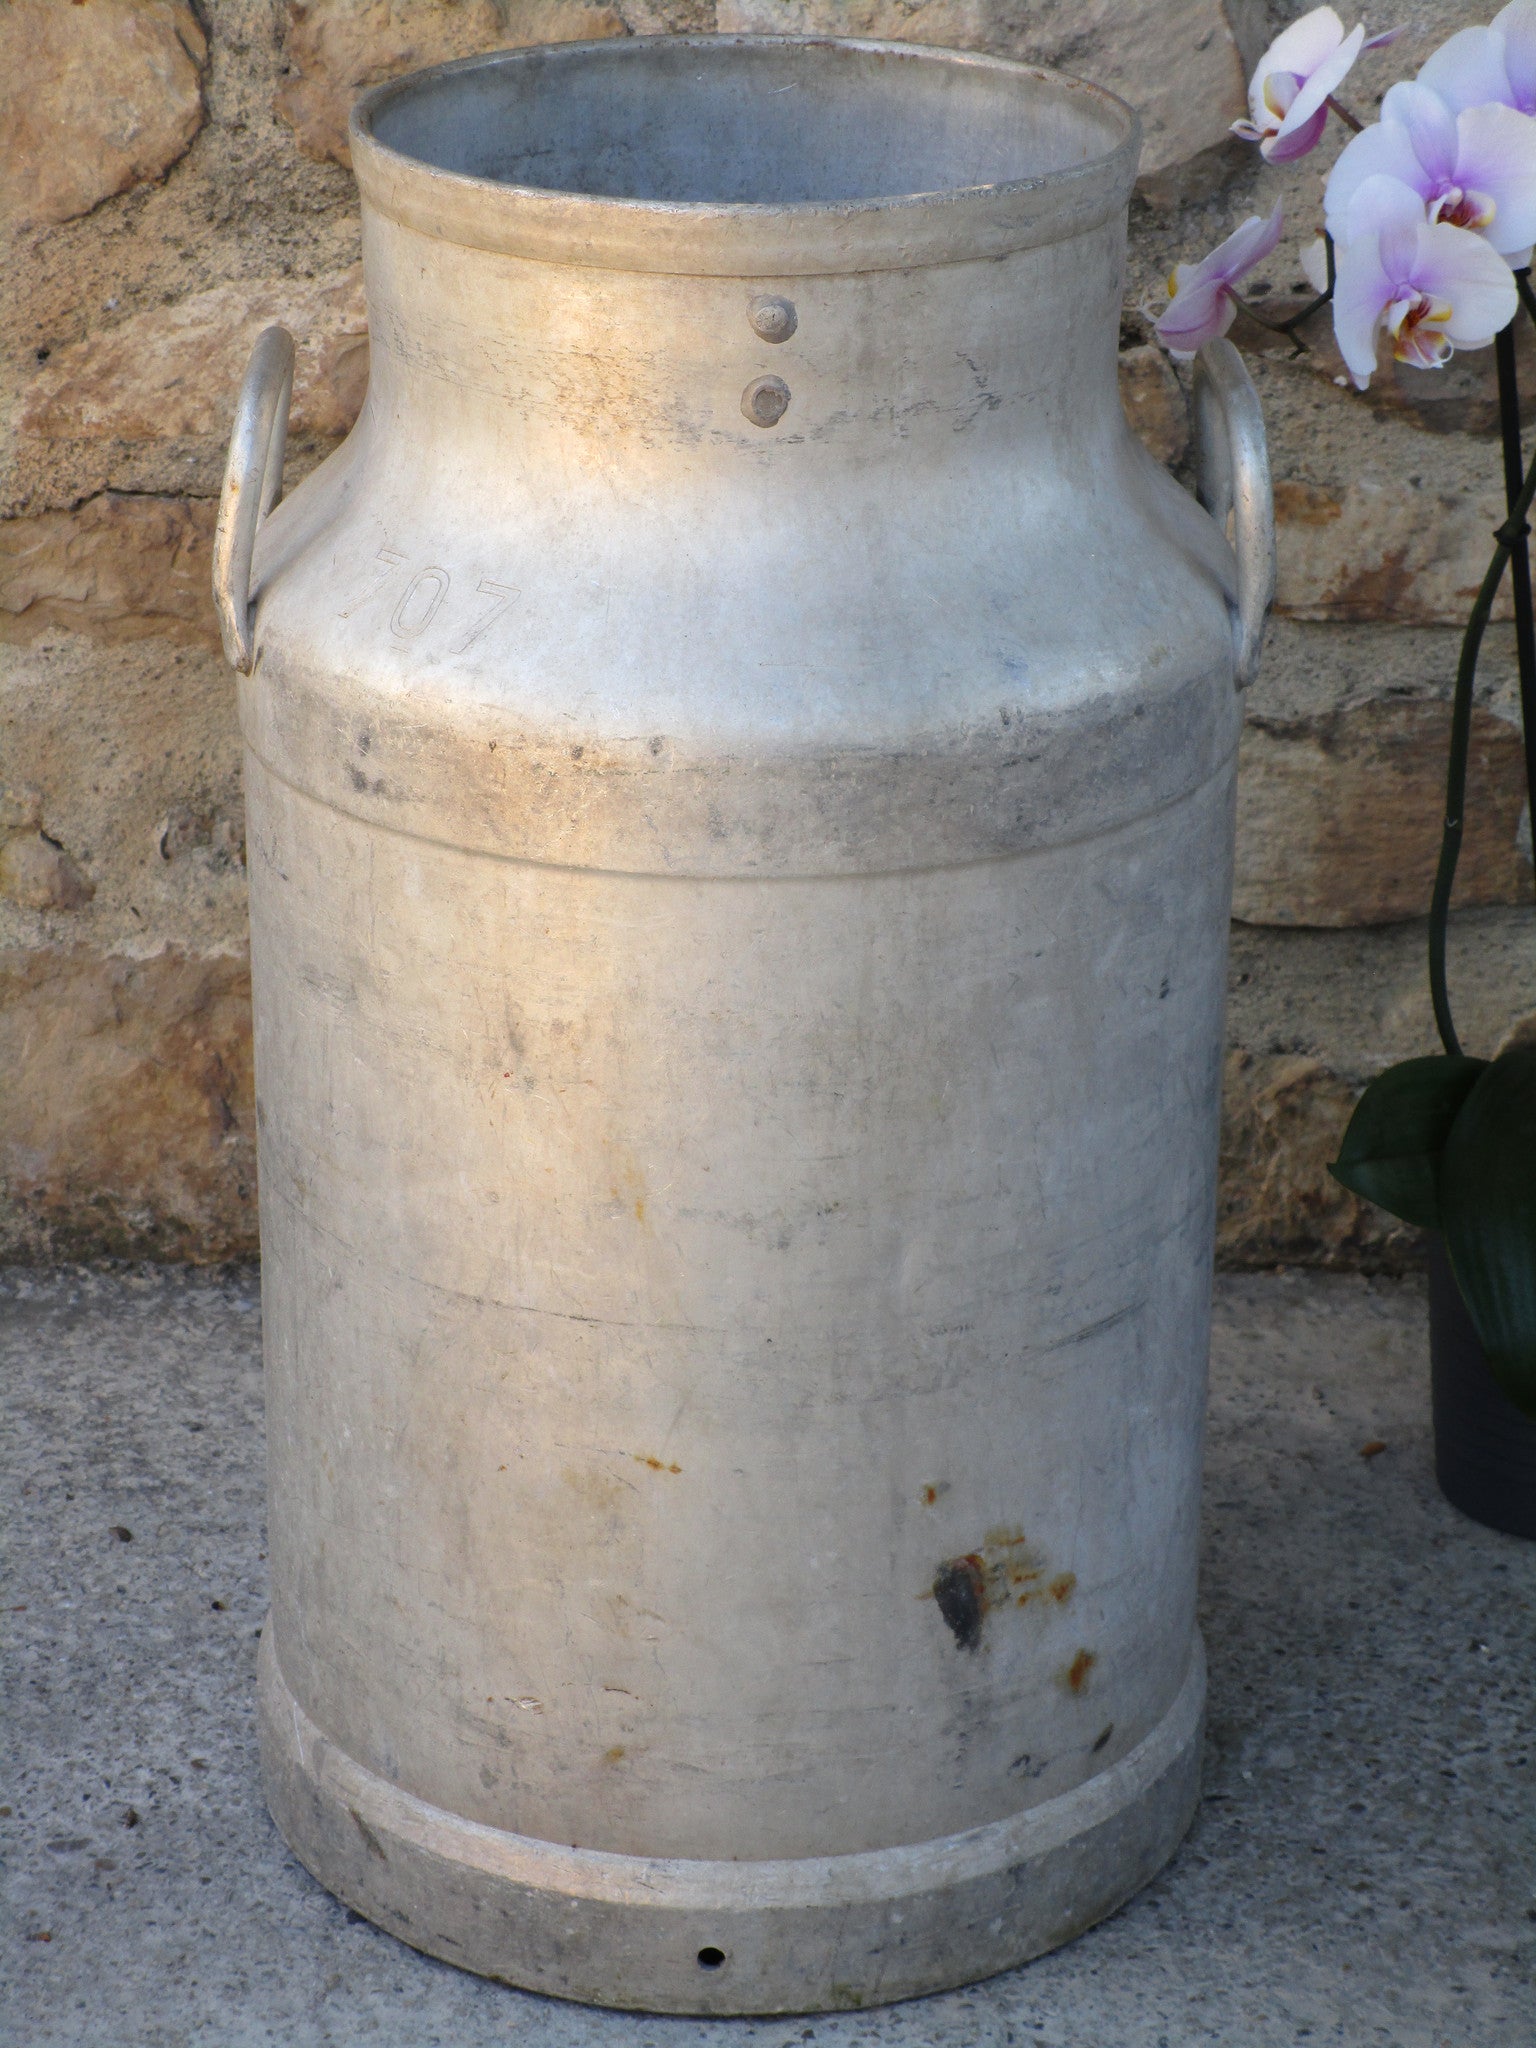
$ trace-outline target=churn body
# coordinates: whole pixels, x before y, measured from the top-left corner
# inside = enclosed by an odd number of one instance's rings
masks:
[[[1107,94],[1014,64],[889,46],[716,38],[505,53],[380,88],[353,117],[373,358],[367,406],[350,440],[260,526],[241,713],[245,729],[270,1446],[272,1609],[261,1651],[264,1769],[278,1825],[321,1880],[409,1943],[521,1985],[608,2004],[719,2013],[868,2003],[974,1978],[1063,1940],[1112,1908],[1171,1854],[1195,1802],[1203,1677],[1193,1600],[1235,748],[1234,557],[1217,526],[1129,435],[1116,394],[1116,354],[1135,119]]]

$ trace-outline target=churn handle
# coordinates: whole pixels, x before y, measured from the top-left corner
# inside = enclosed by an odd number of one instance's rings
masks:
[[[1217,339],[1205,344],[1197,353],[1193,379],[1194,436],[1198,499],[1225,533],[1231,516],[1231,538],[1237,564],[1236,685],[1241,689],[1255,678],[1267,617],[1274,595],[1276,570],[1273,502],[1265,430],[1258,397],[1239,352],[1229,340]]]
[[[223,483],[213,551],[213,588],[226,658],[240,674],[250,674],[255,659],[250,584],[257,529],[280,497],[294,366],[294,341],[285,328],[274,324],[260,333],[250,357],[235,416]]]

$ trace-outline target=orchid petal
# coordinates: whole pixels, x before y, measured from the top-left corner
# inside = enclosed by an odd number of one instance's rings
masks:
[[[1344,245],[1364,235],[1380,235],[1407,230],[1410,253],[1403,260],[1411,264],[1412,233],[1425,219],[1425,202],[1417,190],[1394,177],[1382,174],[1365,179],[1355,190],[1343,219],[1343,234],[1334,230],[1336,243]]]
[[[1504,68],[1511,88],[1510,101],[1518,110],[1528,113],[1536,110],[1536,0],[1514,0],[1493,18],[1492,29],[1502,35]]]
[[[1178,265],[1173,278],[1174,290],[1168,307],[1155,325],[1156,331],[1170,351],[1182,355],[1193,354],[1204,342],[1227,332],[1237,308],[1231,287],[1278,246],[1283,228],[1282,207],[1277,203],[1269,218],[1249,217],[1211,253],[1193,265]]]
[[[1536,120],[1507,106],[1494,104],[1466,110],[1457,117],[1458,151],[1455,180],[1464,190],[1486,194],[1494,202],[1494,216],[1483,231],[1494,249],[1507,258],[1536,242]]]
[[[1383,225],[1377,233],[1378,260],[1395,293],[1404,292],[1413,293],[1417,288],[1416,272],[1419,254],[1419,231],[1424,224],[1422,213],[1417,220],[1402,220]]]
[[[1283,209],[1278,201],[1267,218],[1254,216],[1247,219],[1220,245],[1214,255],[1224,259],[1224,273],[1228,282],[1236,282],[1274,251],[1280,241],[1283,230]]]
[[[1456,177],[1458,142],[1456,116],[1432,90],[1420,84],[1405,81],[1393,85],[1382,100],[1381,119],[1383,126],[1399,123],[1406,130],[1420,164],[1431,178],[1445,183]]]
[[[1505,42],[1500,32],[1484,27],[1472,27],[1451,36],[1421,67],[1416,82],[1433,91],[1453,112],[1494,102],[1511,103],[1512,92],[1505,64]]]
[[[1193,266],[1180,265],[1175,274],[1179,291],[1209,281],[1227,285],[1234,284],[1275,249],[1283,231],[1282,207],[1278,202],[1268,219],[1254,216],[1246,220],[1214,250]]]
[[[1277,121],[1282,120],[1294,102],[1304,81],[1294,72],[1276,71],[1264,75],[1261,91],[1261,97],[1266,115]]]
[[[1364,26],[1357,26],[1335,51],[1313,70],[1288,110],[1280,126],[1279,135],[1284,138],[1310,121],[1320,111],[1325,110],[1328,99],[1345,78],[1359,54],[1364,40]]]
[[[1376,366],[1377,334],[1383,315],[1394,296],[1393,287],[1381,265],[1377,235],[1367,234],[1337,250],[1335,291],[1333,302],[1335,339],[1356,387],[1365,389]]]
[[[1331,6],[1319,6],[1289,25],[1266,50],[1255,72],[1256,81],[1274,71],[1289,71],[1306,78],[1331,56],[1346,39],[1342,20]]]
[[[1327,123],[1328,109],[1326,105],[1321,106],[1300,127],[1292,128],[1285,122],[1276,133],[1260,140],[1261,153],[1268,162],[1278,165],[1293,161],[1309,153],[1321,138]]]
[[[1322,294],[1328,290],[1328,263],[1326,243],[1320,234],[1299,251],[1299,263],[1303,275],[1315,293]]]
[[[1399,25],[1366,38],[1362,48],[1362,52],[1385,48],[1397,42],[1407,32],[1406,25]]]
[[[1419,290],[1434,299],[1446,299],[1452,308],[1444,331],[1457,348],[1483,347],[1514,318],[1518,307],[1517,289],[1508,265],[1481,235],[1442,222],[1418,229],[1418,253],[1413,269],[1413,281]]]
[[[1227,287],[1219,281],[1203,280],[1190,287],[1181,286],[1162,317],[1155,324],[1155,331],[1171,353],[1182,356],[1192,355],[1207,342],[1225,334],[1236,314],[1236,303]]]
[[[1350,140],[1334,165],[1325,189],[1325,217],[1329,231],[1338,241],[1357,231],[1348,225],[1354,195],[1365,182],[1381,176],[1412,188],[1423,202],[1432,188],[1414,147],[1411,132],[1400,123],[1384,121],[1366,128]]]

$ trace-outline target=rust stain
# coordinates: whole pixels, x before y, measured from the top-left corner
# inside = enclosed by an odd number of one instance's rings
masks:
[[[601,1761],[608,1765],[614,1765],[621,1761],[626,1755],[626,1748],[622,1745],[616,1745],[606,1750]]]
[[[1360,1447],[1359,1456],[1363,1459],[1368,1461],[1384,1452],[1388,1447],[1384,1440],[1372,1439]]]
[[[920,1497],[924,1505],[933,1506],[939,1498],[939,1490],[937,1486],[930,1484],[922,1488]]]
[[[1372,622],[1424,623],[1422,606],[1411,603],[1415,571],[1409,564],[1405,547],[1384,551],[1376,564],[1361,567],[1354,574],[1339,577],[1312,605],[1300,608],[1305,616],[1343,622]]]
[[[1095,1653],[1084,1648],[1079,1649],[1064,1674],[1066,1685],[1075,1694],[1081,1693],[1097,1660]]]
[[[609,1189],[610,1199],[618,1208],[628,1210],[643,1228],[649,1229],[647,1215],[648,1187],[644,1176],[637,1162],[620,1148],[620,1152],[615,1168],[615,1178]]]
[[[1342,518],[1343,506],[1339,498],[1330,490],[1297,480],[1276,479],[1273,486],[1273,497],[1276,520],[1311,526],[1321,526],[1330,524]]]
[[[930,1590],[959,1647],[973,1650],[979,1645],[982,1622],[989,1611],[1009,1605],[1020,1608],[1047,1595],[1058,1604],[1065,1604],[1076,1587],[1075,1573],[1061,1572],[1046,1582],[1047,1565],[1030,1546],[1024,1532],[1015,1526],[1000,1526],[988,1531],[981,1548],[946,1561],[939,1568]]]
[[[680,1474],[682,1469],[678,1463],[666,1463],[653,1456],[633,1452],[632,1458],[649,1469],[659,1472],[665,1472],[675,1475]]]

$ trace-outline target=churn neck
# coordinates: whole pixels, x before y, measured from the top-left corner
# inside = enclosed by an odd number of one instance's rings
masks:
[[[842,465],[946,459],[956,436],[1017,461],[1027,443],[1041,468],[1091,469],[1096,443],[1124,429],[1114,391],[1127,199],[1135,168],[1137,117],[1101,90],[1010,62],[898,45],[785,38],[643,38],[509,52],[420,74],[368,94],[352,117],[372,347],[368,420],[423,488],[442,488],[483,462],[562,479],[599,473],[670,502],[688,479],[815,469],[822,482]]]
[[[638,37],[501,52],[435,68],[380,86],[357,101],[351,124],[352,157],[365,205],[398,225],[453,244],[540,261],[675,275],[782,278],[906,270],[999,257],[1077,238],[1124,212],[1136,171],[1139,117],[1113,94],[1073,78],[1000,58],[884,42],[802,37]]]

